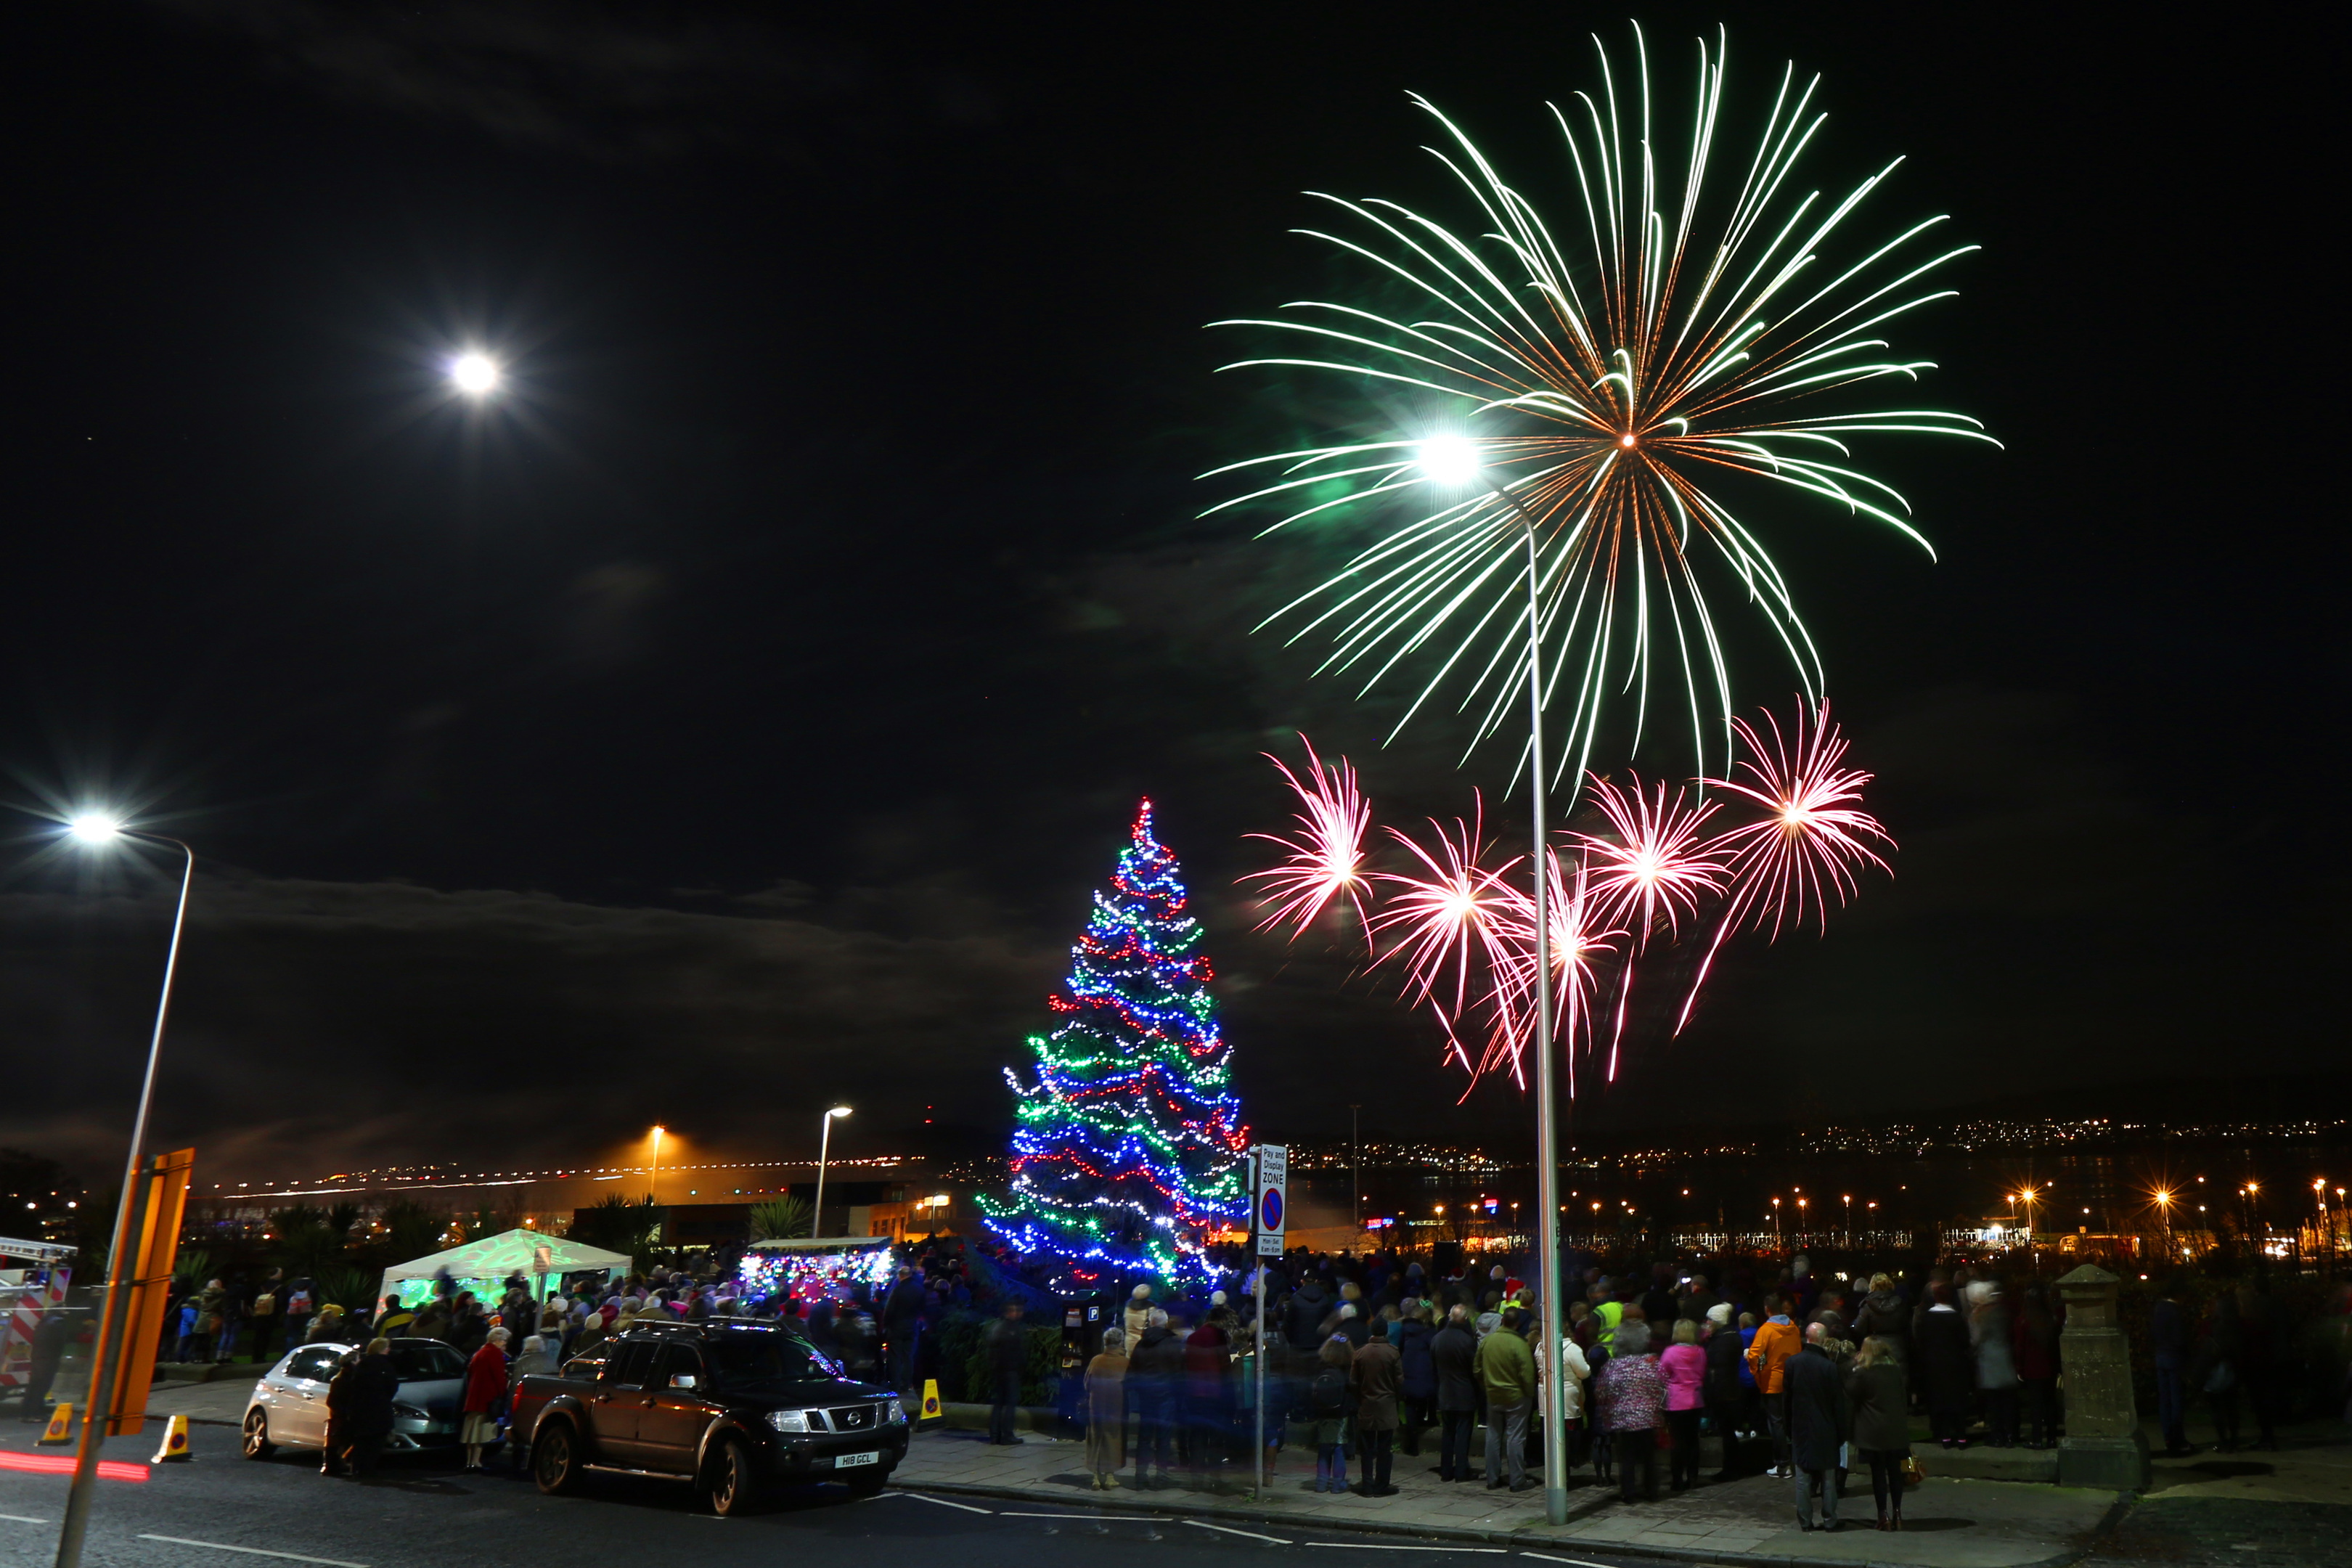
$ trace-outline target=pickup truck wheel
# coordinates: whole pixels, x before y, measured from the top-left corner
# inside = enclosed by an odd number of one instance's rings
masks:
[[[248,1412],[243,1424],[241,1444],[241,1451],[247,1458],[257,1460],[268,1459],[274,1453],[277,1446],[269,1439],[266,1410],[257,1407]]]
[[[730,1519],[751,1511],[757,1500],[760,1476],[751,1449],[739,1439],[730,1437],[724,1439],[709,1466],[709,1496],[713,1513]]]
[[[561,1495],[572,1489],[576,1482],[581,1467],[572,1430],[567,1421],[542,1422],[531,1446],[531,1469],[537,1488],[545,1495]]]

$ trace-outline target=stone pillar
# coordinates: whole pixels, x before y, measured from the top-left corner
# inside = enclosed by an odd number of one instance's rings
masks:
[[[2059,1484],[2119,1490],[2146,1490],[2151,1480],[2149,1448],[2137,1415],[2127,1340],[2117,1320],[2117,1277],[2086,1263],[2056,1281],[2067,1311],[2061,1343],[2064,1389],[2065,1435],[2058,1447]]]

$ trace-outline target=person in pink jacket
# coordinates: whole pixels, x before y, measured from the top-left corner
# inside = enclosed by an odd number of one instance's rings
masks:
[[[1674,1342],[1659,1354],[1659,1364],[1666,1381],[1666,1422],[1672,1446],[1670,1455],[1671,1489],[1676,1491],[1697,1482],[1699,1468],[1700,1419],[1704,1402],[1703,1386],[1706,1358],[1698,1342],[1700,1324],[1692,1319],[1678,1319],[1674,1325]]]

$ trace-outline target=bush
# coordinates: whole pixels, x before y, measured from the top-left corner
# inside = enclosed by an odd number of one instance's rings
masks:
[[[1054,1405],[1060,1377],[1061,1331],[1055,1327],[1039,1327],[1032,1323],[1027,1328],[1027,1363],[1024,1373],[1019,1402],[1025,1405]],[[977,1403],[992,1403],[993,1388],[988,1374],[982,1335],[991,1321],[974,1318],[969,1348],[959,1361],[950,1362],[950,1342],[942,1339],[942,1365],[961,1365],[965,1381],[965,1399]]]

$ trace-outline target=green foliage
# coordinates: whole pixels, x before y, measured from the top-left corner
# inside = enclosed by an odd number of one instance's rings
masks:
[[[1027,1325],[1027,1354],[1019,1402],[1025,1406],[1053,1404],[1060,1375],[1061,1332],[1058,1328],[1035,1326],[1034,1322]],[[975,1317],[971,1320],[970,1338],[961,1359],[950,1360],[956,1345],[952,1340],[942,1339],[942,1371],[952,1365],[960,1368],[964,1380],[962,1398],[975,1402],[991,1402],[994,1396],[986,1362],[985,1335],[993,1319]],[[943,1387],[942,1398],[950,1397]]]
[[[379,1217],[385,1229],[384,1244],[392,1255],[388,1261],[401,1264],[438,1250],[438,1239],[449,1222],[446,1214],[408,1199],[399,1199],[388,1205]]]
[[[312,1275],[320,1293],[317,1299],[320,1303],[331,1302],[342,1306],[348,1313],[371,1303],[379,1278],[345,1265],[335,1265],[320,1268]]]
[[[173,1278],[174,1286],[198,1284],[209,1279],[213,1259],[210,1251],[198,1249],[181,1251],[175,1260]]]
[[[291,1274],[315,1274],[341,1261],[350,1220],[339,1230],[328,1211],[299,1204],[271,1213],[270,1226],[278,1239],[275,1250],[277,1261]],[[352,1218],[356,1218],[356,1208],[347,1205],[338,1208],[352,1208]]]
[[[617,1193],[576,1214],[571,1237],[590,1247],[631,1256],[633,1268],[648,1268],[659,1241],[659,1234],[665,1213],[650,1195],[634,1203]]]
[[[750,1232],[751,1240],[788,1239],[804,1237],[810,1234],[813,1208],[811,1201],[790,1194],[783,1194],[753,1205],[750,1212]]]

